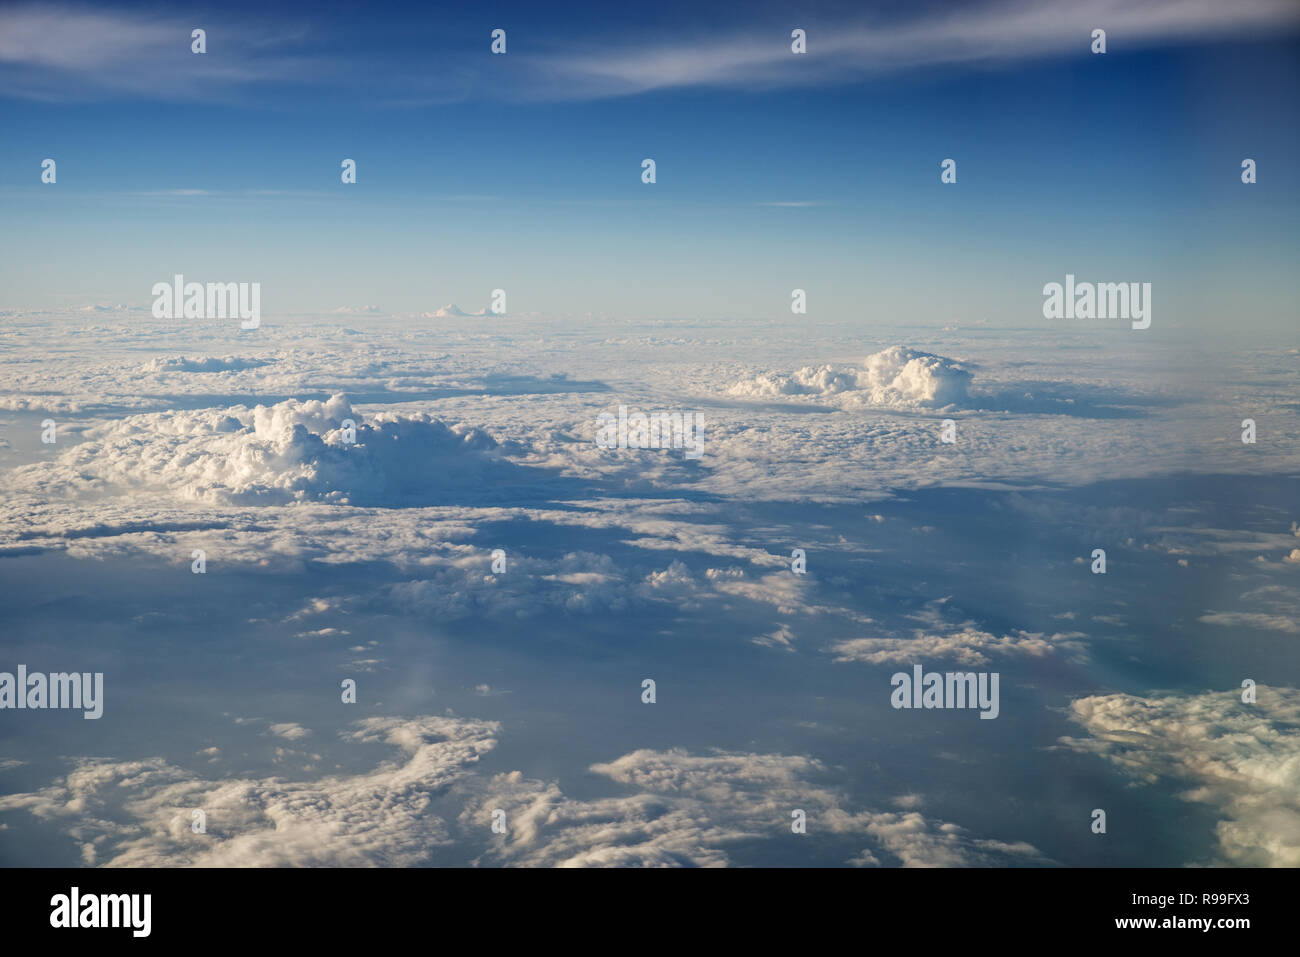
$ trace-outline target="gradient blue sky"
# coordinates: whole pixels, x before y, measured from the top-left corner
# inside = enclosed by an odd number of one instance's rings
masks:
[[[0,9],[0,309],[150,302],[150,286],[180,271],[193,281],[261,281],[265,316],[376,304],[386,311],[431,311],[447,301],[480,310],[496,286],[508,290],[510,311],[708,318],[787,315],[791,288],[808,289],[810,312],[879,321],[1041,324],[1041,286],[1072,271],[1082,280],[1152,282],[1156,325],[1214,326],[1247,318],[1263,327],[1295,327],[1299,55],[1297,4],[1252,0],[1238,4],[1017,4],[737,5],[480,4],[459,13],[417,4],[325,4],[299,10],[248,5],[14,5]],[[1259,163],[1259,184],[1242,186],[1238,168],[1247,155]],[[1089,53],[1090,26],[1108,29],[1108,54]],[[808,55],[789,54],[789,31],[808,29]],[[488,53],[493,27],[509,31],[506,57]],[[189,29],[207,29],[208,54],[189,53]],[[358,185],[339,183],[342,158],[358,161]],[[940,184],[939,162],[957,159],[958,184]],[[39,183],[43,158],[58,160],[58,184]],[[658,183],[640,183],[641,158],[657,160]]]

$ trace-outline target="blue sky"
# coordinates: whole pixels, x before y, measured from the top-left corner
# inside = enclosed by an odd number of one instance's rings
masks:
[[[510,311],[665,317],[774,317],[787,313],[791,288],[807,289],[810,311],[873,322],[1041,323],[1041,285],[1064,276],[1153,283],[1158,320],[1205,327],[1245,313],[1261,326],[1293,327],[1292,280],[1296,267],[1297,43],[1294,7],[1255,0],[1226,15],[1200,4],[1133,12],[1107,4],[1073,4],[1038,17],[1045,5],[974,5],[748,6],[738,13],[667,3],[651,10],[487,4],[456,14],[417,5],[324,5],[304,14],[251,7],[13,5],[0,12],[0,202],[7,225],[0,243],[3,308],[149,302],[149,287],[179,271],[197,281],[260,281],[267,316],[375,304],[388,311],[431,311],[447,301],[480,310],[494,287],[508,290]],[[1086,23],[1108,28],[1108,54],[1091,55]],[[1242,186],[1238,166],[1247,155],[1259,162],[1259,184]],[[809,30],[809,54],[789,54],[792,27]],[[188,30],[208,30],[208,54],[190,54]],[[508,55],[489,54],[491,28],[507,29]],[[957,159],[958,184],[939,183],[939,161]],[[40,160],[58,160],[58,184],[40,184]],[[338,182],[343,157],[358,161],[358,184]],[[640,183],[642,158],[656,159],[658,183]]]

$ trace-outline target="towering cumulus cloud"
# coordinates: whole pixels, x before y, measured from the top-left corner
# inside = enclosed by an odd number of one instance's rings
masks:
[[[879,404],[910,404],[940,406],[963,403],[967,396],[967,387],[972,375],[951,359],[898,346],[893,346],[870,356],[865,360],[866,374],[865,388],[871,393],[871,402]]]
[[[737,383],[729,390],[731,394],[742,396],[841,396],[850,404],[879,406],[893,408],[938,408],[965,403],[971,374],[952,359],[899,346],[892,346],[866,358],[862,368],[827,366],[802,368],[788,375],[768,373]]]
[[[304,500],[375,506],[429,504],[431,493],[450,486],[473,487],[489,470],[510,468],[494,454],[498,444],[483,430],[445,424],[427,415],[401,416],[386,412],[367,418],[354,411],[344,395],[335,395],[325,402],[288,400],[271,406],[176,411],[130,416],[92,430],[84,441],[62,454],[53,468],[37,467],[27,470],[51,491],[149,490],[209,503],[278,504]]]

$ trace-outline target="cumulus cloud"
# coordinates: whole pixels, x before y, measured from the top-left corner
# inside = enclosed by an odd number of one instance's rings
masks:
[[[497,724],[446,717],[373,718],[358,722],[341,737],[352,744],[378,744],[396,753],[370,770],[297,782],[280,777],[209,780],[158,758],[130,761],[81,759],[71,773],[40,790],[0,797],[0,811],[25,810],[42,819],[66,825],[87,863],[108,866],[402,866],[436,862],[436,850],[458,837],[429,807],[434,796],[452,795],[464,805],[456,823],[462,835],[482,834],[496,809],[506,810],[508,831],[478,861],[520,866],[727,866],[735,843],[789,836],[792,808],[804,809],[816,840],[836,840],[845,847],[845,863],[912,866],[975,866],[1052,863],[1029,844],[980,839],[954,824],[927,818],[912,809],[922,802],[915,794],[900,801],[904,812],[851,811],[841,793],[815,783],[829,771],[815,758],[778,754],[639,750],[589,768],[625,794],[588,800],[566,797],[557,783],[528,779],[517,771],[483,777],[472,773],[480,757],[496,745]],[[207,832],[195,835],[190,828],[194,807],[205,811]],[[495,694],[484,684],[478,693]]]
[[[737,383],[728,390],[732,395],[750,397],[788,396],[842,397],[846,403],[893,408],[940,408],[965,402],[971,374],[954,360],[900,346],[892,346],[866,358],[862,368],[847,368],[830,365],[802,368],[788,375],[767,373]]]
[[[291,781],[276,777],[209,780],[157,758],[137,761],[82,760],[68,776],[39,791],[0,797],[0,811],[24,809],[43,819],[66,823],[83,845],[83,860],[105,866],[197,866],[210,867],[287,866],[409,866],[429,861],[430,850],[451,841],[445,821],[429,812],[430,798],[464,776],[495,743],[495,723],[439,717],[407,719],[374,717],[360,721],[343,738],[354,743],[379,743],[397,754],[368,771],[324,777],[314,781]],[[192,808],[204,809],[208,830],[202,835],[191,832]]]
[[[971,621],[956,623],[945,620],[943,613],[949,599],[943,598],[928,602],[925,608],[909,617],[922,622],[924,627],[913,631],[912,637],[878,637],[850,639],[834,643],[829,649],[837,661],[873,664],[913,664],[929,658],[972,667],[987,664],[991,655],[1041,657],[1062,652],[1077,661],[1087,660],[1087,651],[1082,632],[1066,632],[1047,635],[1020,630],[999,636],[979,628]]]
[[[214,503],[271,505],[307,501],[386,506],[431,503],[439,487],[480,483],[494,466],[509,468],[493,456],[498,444],[483,430],[456,425],[449,426],[427,414],[404,416],[384,412],[365,420],[340,393],[325,402],[288,400],[267,407],[187,410],[129,416],[90,430],[83,442],[62,453],[54,467],[31,467],[18,473],[36,477],[46,491],[154,490],[182,499]],[[347,421],[354,423],[356,441],[348,442]]]
[[[512,865],[580,867],[591,866],[725,866],[732,862],[728,849],[739,842],[790,835],[792,808],[806,811],[812,833],[834,836],[849,844],[856,838],[870,845],[845,863],[914,866],[983,866],[998,863],[1050,864],[1031,845],[977,839],[955,824],[928,819],[916,812],[853,812],[843,809],[843,797],[812,782],[827,770],[818,760],[800,756],[715,751],[709,754],[642,749],[591,767],[591,771],[633,792],[621,796],[588,800],[567,798],[557,784],[527,779],[517,772],[495,776],[486,782],[484,796],[464,811],[461,822],[468,825],[488,820],[493,809],[506,810],[509,831],[487,854],[485,860]]]
[[[1016,632],[1002,637],[974,628],[963,628],[947,634],[928,634],[919,630],[910,638],[860,638],[837,642],[830,648],[838,662],[859,662],[871,664],[909,664],[932,658],[969,666],[979,666],[987,663],[990,655],[1020,655],[1040,657],[1065,649],[1078,657],[1085,651],[1077,639],[1082,638],[1082,632],[1058,633],[1046,636],[1040,633]]]
[[[1239,691],[1157,695],[1150,697],[1117,694],[1086,697],[1073,702],[1068,715],[1092,736],[1084,739],[1062,738],[1062,745],[1102,756],[1138,782],[1149,785],[1166,778],[1186,786],[1179,796],[1184,800],[1212,806],[1224,817],[1214,829],[1223,863],[1239,866],[1300,866],[1300,690],[1257,686],[1257,704],[1243,704]]]
[[[425,313],[424,315],[429,318],[468,318],[483,317],[489,314],[486,309],[471,313],[463,310],[458,306],[454,304],[447,304],[440,307],[432,313]]]
[[[294,722],[287,722],[270,725],[270,731],[276,735],[292,741],[299,740],[312,734],[310,730]]]

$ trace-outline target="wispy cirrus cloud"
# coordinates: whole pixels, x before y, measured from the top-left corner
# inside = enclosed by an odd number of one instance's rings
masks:
[[[22,4],[0,10],[0,85],[10,97],[48,101],[89,100],[111,97],[132,97],[153,100],[223,99],[240,90],[274,84],[319,82],[336,73],[337,65],[322,57],[292,52],[308,35],[302,27],[267,20],[245,23],[198,21],[191,17],[96,9],[62,4]],[[197,55],[191,51],[191,32],[200,27],[212,33],[211,54]]]
[[[0,11],[0,87],[8,96],[44,100],[82,100],[115,97],[167,100],[231,99],[293,86],[350,91],[389,106],[422,106],[466,99],[585,100],[689,88],[778,89],[846,84],[901,70],[1033,59],[1072,52],[1086,55],[1092,29],[1103,28],[1114,51],[1263,34],[1300,28],[1300,6],[1285,0],[1244,0],[1228,5],[1209,0],[1157,0],[1139,5],[1113,0],[999,0],[954,6],[930,5],[844,17],[811,10],[798,18],[752,19],[728,31],[702,31],[698,38],[595,30],[589,34],[532,35],[495,69],[483,68],[488,44],[468,26],[442,26],[448,49],[439,51],[439,70],[430,70],[427,52],[361,45],[340,54],[347,24],[322,18],[296,18],[293,22],[230,16],[205,24],[176,16],[33,2]],[[198,25],[210,30],[210,54],[195,57],[190,50],[190,31]],[[807,54],[792,56],[789,34],[795,25],[807,31]]]
[[[869,18],[841,23],[812,14],[780,26],[748,26],[731,35],[710,35],[684,43],[679,36],[656,42],[602,47],[597,53],[557,54],[547,62],[547,72],[570,97],[596,97],[695,87],[783,88],[847,83],[888,72],[919,67],[1030,59],[1070,51],[1088,53],[1092,29],[1103,28],[1116,50],[1247,35],[1300,25],[1300,7],[1285,0],[1246,0],[1229,6],[1207,0],[1134,4],[1113,0],[1019,0],[930,8],[897,19]],[[807,54],[795,57],[790,50],[790,27],[803,27],[807,33]]]

